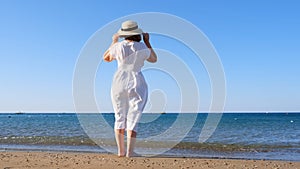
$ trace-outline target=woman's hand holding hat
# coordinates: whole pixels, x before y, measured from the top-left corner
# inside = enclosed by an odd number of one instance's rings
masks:
[[[143,38],[144,42],[149,42],[149,34],[147,33],[143,33]]]
[[[117,33],[113,35],[112,38],[113,44],[118,42],[119,36],[119,34]]]

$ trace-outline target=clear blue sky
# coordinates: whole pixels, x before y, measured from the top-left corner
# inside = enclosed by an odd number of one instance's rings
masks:
[[[257,0],[247,1],[175,1],[171,3],[155,0],[150,2],[134,0],[130,1],[68,1],[50,0],[46,1],[30,0],[25,1],[19,0],[0,0],[0,88],[0,112],[14,112],[18,111],[35,112],[73,112],[72,79],[77,58],[82,47],[91,35],[106,24],[120,17],[141,12],[161,12],[173,14],[189,21],[203,31],[214,45],[222,62],[226,76],[227,88],[227,97],[225,111],[300,111],[300,47],[300,15],[299,8],[300,4],[297,0],[279,1],[261,1]],[[152,41],[154,47],[168,50],[180,56],[193,69],[193,63],[189,63],[187,55],[182,53],[184,46],[174,42],[167,43],[163,37],[153,36]],[[106,64],[99,69],[96,81],[96,94],[99,100],[107,98],[107,108],[109,112],[110,103],[109,88],[101,85],[101,70],[105,71],[112,75],[116,64]],[[201,87],[202,94],[201,99],[204,109],[209,106],[209,81],[207,76],[198,74],[197,81]],[[159,80],[155,79],[145,72],[149,82],[149,89],[161,88],[163,91],[168,85],[158,85]],[[169,96],[167,105],[175,107],[178,103]],[[99,43],[99,48],[107,48],[102,46]],[[173,95],[176,96],[176,86]]]

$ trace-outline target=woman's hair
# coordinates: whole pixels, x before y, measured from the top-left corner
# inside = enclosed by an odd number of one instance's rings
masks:
[[[138,42],[142,41],[141,40],[141,35],[132,35],[134,36],[125,37],[125,40],[130,40]]]

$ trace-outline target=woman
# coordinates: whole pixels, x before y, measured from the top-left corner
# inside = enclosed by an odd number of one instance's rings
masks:
[[[133,151],[137,133],[137,124],[139,121],[147,101],[148,93],[147,85],[141,71],[145,60],[153,63],[157,61],[157,57],[149,41],[149,34],[142,31],[138,26],[136,22],[130,20],[122,23],[121,29],[112,38],[112,43],[109,49],[104,53],[103,59],[108,62],[115,60],[117,60],[118,65],[118,69],[115,74],[112,85],[111,94],[112,102],[115,114],[115,136],[118,148],[118,156],[122,157],[124,156],[129,157],[134,155]],[[124,135],[127,129],[127,152],[125,152]],[[119,37],[123,37],[126,39],[118,43]],[[141,42],[141,33],[143,36],[144,43]]]

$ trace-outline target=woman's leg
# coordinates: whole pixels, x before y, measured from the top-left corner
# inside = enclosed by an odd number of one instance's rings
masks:
[[[127,130],[127,152],[126,157],[130,157],[134,155],[134,148],[136,140],[136,137],[137,133],[135,131],[131,130]]]
[[[137,129],[138,122],[139,122],[143,111],[147,101],[147,86],[146,84],[142,85],[141,86],[140,81],[144,81],[143,77],[142,79],[138,80],[137,80],[139,85],[135,86],[137,87],[130,90],[129,91],[129,107],[127,115],[127,152],[126,157],[135,156],[134,149],[136,141],[137,131],[136,133]]]
[[[124,139],[125,129],[115,129],[115,136],[117,144],[118,150],[118,156],[121,157],[125,156],[125,148]]]
[[[126,125],[126,116],[128,109],[128,104],[127,93],[117,90],[112,90],[112,102],[115,114],[115,122],[114,126],[115,132],[115,137],[118,149],[118,156],[120,157],[125,156],[126,153],[125,152],[124,138]]]

